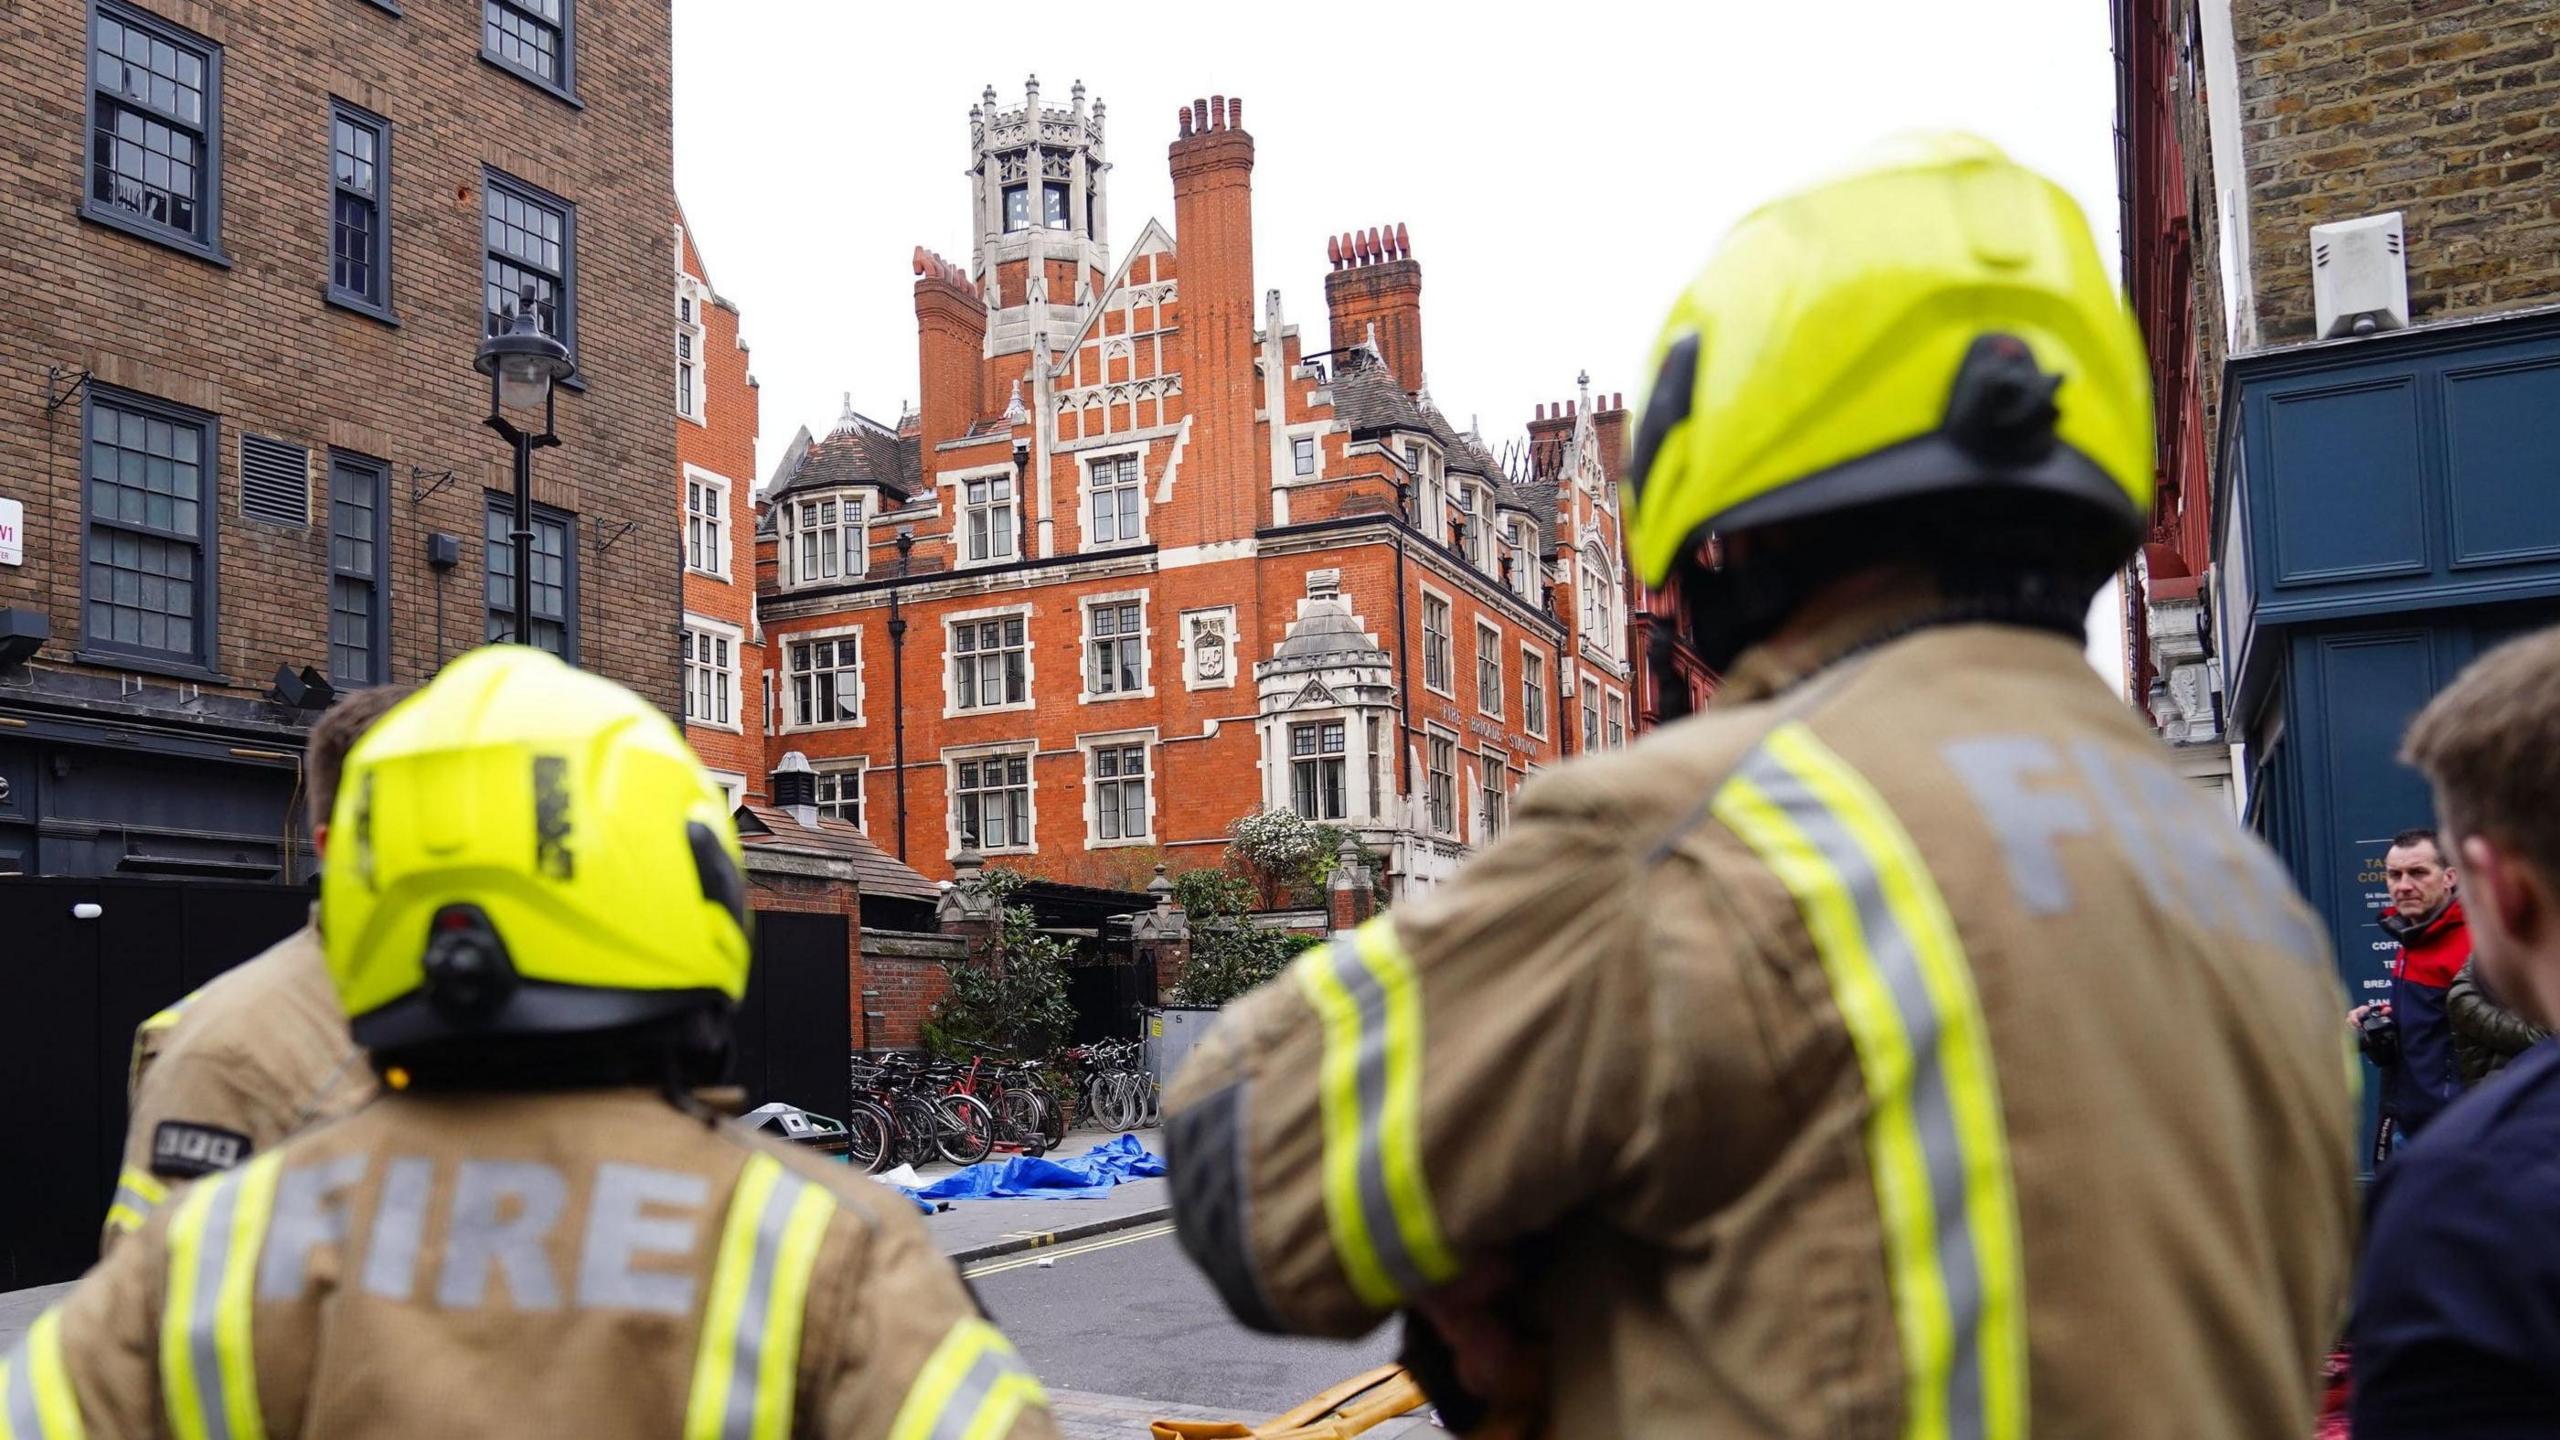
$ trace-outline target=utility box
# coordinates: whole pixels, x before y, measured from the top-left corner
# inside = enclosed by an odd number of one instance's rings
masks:
[[[1198,1007],[1165,1007],[1147,1012],[1144,1040],[1145,1063],[1149,1072],[1160,1086],[1169,1085],[1172,1078],[1221,1013],[1218,1009]]]
[[[2402,213],[2398,211],[2310,227],[2316,331],[2321,339],[2405,328],[2410,324]]]

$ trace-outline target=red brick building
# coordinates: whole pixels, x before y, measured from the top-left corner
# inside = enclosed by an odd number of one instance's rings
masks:
[[[714,291],[689,227],[679,210],[673,237],[675,259],[676,453],[684,561],[682,652],[685,734],[704,763],[728,790],[731,802],[766,799],[764,652],[755,612],[756,558],[752,498],[760,399],[735,305]]]
[[[970,260],[914,257],[921,404],[896,426],[846,411],[826,437],[798,436],[765,493],[757,573],[774,698],[770,757],[798,750],[821,772],[820,806],[933,876],[966,846],[1055,879],[1124,883],[1161,858],[1178,870],[1216,861],[1228,822],[1261,804],[1351,826],[1380,853],[1398,890],[1433,883],[1493,832],[1526,775],[1587,747],[1623,744],[1632,724],[1615,477],[1627,416],[1584,395],[1540,421],[1550,463],[1508,469],[1431,401],[1423,377],[1422,269],[1401,226],[1327,235],[1329,343],[1312,347],[1254,272],[1251,178],[1257,155],[1238,99],[1197,100],[1179,113],[1168,155],[1175,191],[1173,226],[1147,222],[1119,249],[1110,245],[1104,108],[1077,85],[1066,108],[1043,105],[1035,79],[1023,107],[999,110],[992,88],[969,114]]]
[[[423,679],[453,655],[513,629],[507,447],[481,425],[491,397],[472,355],[527,283],[578,366],[557,400],[560,446],[537,457],[532,638],[674,710],[678,697],[673,519],[658,484],[674,467],[667,242],[671,195],[670,17],[665,3],[402,5],[292,0],[16,0],[0,55],[0,228],[13,269],[0,319],[0,530],[0,673],[0,872],[296,878],[306,871],[296,774],[306,726],[334,690]]]

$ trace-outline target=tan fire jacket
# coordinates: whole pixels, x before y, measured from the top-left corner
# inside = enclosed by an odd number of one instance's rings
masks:
[[[313,1123],[348,1113],[373,1097],[374,1077],[354,1043],[330,979],[317,929],[308,925],[144,1022],[134,1034],[124,1164],[102,1233],[102,1250],[135,1229],[180,1186],[197,1177],[231,1168]]]
[[[2350,1078],[2325,937],[2272,858],[2171,767],[2161,746],[2067,640],[2007,626],[1940,626],[1838,658],[1888,617],[1858,614],[1794,653],[1747,656],[1710,712],[1530,785],[1510,831],[1444,887],[1303,958],[1227,1014],[1174,1084],[1166,1133],[1181,1238],[1241,1317],[1274,1330],[1353,1335],[1487,1256],[1518,1264],[1549,1369],[1544,1434],[1588,1436],[2267,1437],[2309,1434],[2317,1359],[2342,1317],[2354,1221]]]
[[[245,1440],[267,1435],[654,1436],[731,1440],[831,1437],[1054,1437],[1044,1394],[932,1245],[908,1202],[850,1168],[683,1114],[642,1090],[608,1090],[533,1096],[391,1096],[189,1188],[37,1322],[0,1374],[0,1429],[19,1437],[97,1436]]]

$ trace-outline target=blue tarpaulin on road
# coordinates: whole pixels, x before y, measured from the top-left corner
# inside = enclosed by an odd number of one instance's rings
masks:
[[[994,1198],[1073,1199],[1097,1197],[1128,1180],[1165,1175],[1165,1163],[1131,1135],[1122,1134],[1070,1159],[1052,1159],[1017,1156],[1001,1161],[987,1161],[957,1171],[911,1193],[926,1201]]]

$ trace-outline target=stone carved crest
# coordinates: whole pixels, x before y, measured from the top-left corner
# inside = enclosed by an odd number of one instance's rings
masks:
[[[1222,618],[1217,616],[1204,616],[1193,619],[1193,656],[1195,675],[1204,682],[1225,679],[1228,663],[1228,649]]]

